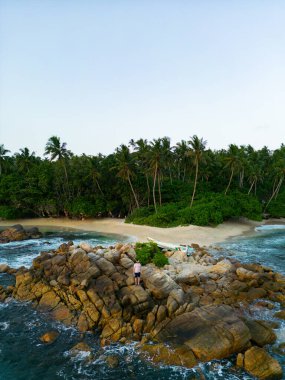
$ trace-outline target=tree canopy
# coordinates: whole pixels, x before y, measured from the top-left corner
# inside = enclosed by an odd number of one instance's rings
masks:
[[[282,143],[279,148],[272,151],[265,147],[256,151],[252,146],[238,146],[231,143],[227,149],[215,150],[208,149],[206,140],[195,135],[172,145],[169,137],[156,138],[150,141],[144,139],[130,140],[129,144],[122,144],[111,154],[106,156],[101,154],[88,156],[84,154],[77,156],[67,149],[67,143],[62,143],[60,137],[54,136],[49,138],[45,147],[45,158],[38,157],[26,147],[13,154],[2,144],[0,144],[0,217],[5,218],[48,216],[65,216],[79,218],[107,216],[126,217],[129,222],[162,226],[167,226],[192,223],[202,225],[217,224],[229,218],[243,216],[258,220],[266,214],[275,217],[285,217],[285,147]]]

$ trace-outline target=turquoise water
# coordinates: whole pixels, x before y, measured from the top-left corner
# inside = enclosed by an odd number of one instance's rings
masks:
[[[234,367],[234,359],[230,360],[214,361],[201,365],[193,369],[186,369],[181,367],[155,366],[142,360],[139,355],[134,345],[123,346],[115,345],[102,349],[99,345],[97,336],[90,333],[85,335],[83,339],[92,349],[91,356],[82,352],[76,355],[70,351],[73,346],[82,340],[80,334],[73,328],[67,328],[58,322],[52,321],[43,314],[36,312],[29,303],[21,303],[13,301],[0,305],[0,380],[78,380],[131,379],[158,380],[199,379],[199,373],[203,373],[207,380],[222,379],[233,380],[254,378],[239,370]],[[86,241],[93,245],[99,245],[108,246],[119,240],[124,241],[124,237],[104,236],[92,233],[67,230],[56,231],[49,229],[41,239],[0,245],[0,262],[7,262],[11,267],[29,266],[34,258],[40,251],[54,249],[64,242],[72,240],[76,243]],[[254,236],[236,239],[220,244],[225,251],[214,254],[227,254],[248,262],[260,262],[271,267],[285,274],[285,229],[272,228],[268,230],[255,231]],[[60,334],[57,340],[49,345],[42,344],[39,338],[42,334],[53,329],[59,330]],[[252,306],[251,315],[264,319],[273,319],[272,315],[279,309],[277,304],[275,310],[261,312]],[[109,368],[105,358],[110,355],[116,355],[119,360],[119,366],[115,368]],[[285,342],[285,323],[282,322],[277,332],[278,336],[278,343]],[[0,285],[7,285],[14,281],[12,277],[5,274],[0,276]],[[285,362],[284,357],[275,353],[274,348],[270,351],[283,364],[285,373]]]

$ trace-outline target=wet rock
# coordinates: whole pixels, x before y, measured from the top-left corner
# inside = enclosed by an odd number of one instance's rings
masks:
[[[4,273],[8,271],[9,270],[9,266],[7,264],[3,263],[4,264],[0,264],[0,273]]]
[[[285,310],[281,310],[283,311],[276,312],[274,315],[274,317],[284,320],[285,320]]]
[[[110,355],[106,357],[106,361],[107,365],[111,368],[117,368],[119,365],[119,357],[116,355]]]
[[[59,335],[59,332],[54,330],[55,331],[51,331],[47,332],[40,337],[39,339],[44,343],[52,343],[56,340]]]
[[[278,361],[273,358],[262,348],[257,347],[253,347],[245,352],[244,357],[244,369],[251,374],[256,377],[260,379],[282,379],[283,374],[282,369]]]
[[[37,227],[35,227],[24,229],[22,225],[18,224],[6,229],[0,233],[0,243],[8,243],[12,241],[21,241],[23,240],[40,238],[42,235],[39,231]]]
[[[186,346],[182,346],[177,348],[173,347],[160,343],[154,345],[146,344],[142,345],[140,349],[142,356],[146,358],[151,360],[152,362],[157,364],[162,363],[168,365],[182,366],[190,368],[194,367],[197,363],[197,359],[191,350]]]
[[[87,343],[83,342],[80,342],[71,348],[70,352],[72,355],[76,355],[81,352],[90,353],[91,355],[91,349]]]

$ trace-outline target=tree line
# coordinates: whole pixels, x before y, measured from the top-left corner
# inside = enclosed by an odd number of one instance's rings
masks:
[[[130,140],[128,144],[121,144],[111,155],[76,155],[67,149],[67,144],[54,135],[46,142],[44,158],[38,157],[26,147],[13,154],[2,144],[0,148],[0,214],[2,218],[64,216],[80,218],[105,216],[126,217],[128,222],[164,226],[193,223],[198,224],[217,224],[228,218],[244,216],[256,219],[261,218],[264,214],[276,217],[285,217],[285,191],[284,186],[285,164],[285,147],[283,143],[279,148],[273,151],[265,147],[256,151],[251,145],[243,146],[229,145],[227,149],[213,150],[207,147],[207,141],[195,135],[187,140],[183,140],[173,145],[167,136],[149,141],[145,139]]]

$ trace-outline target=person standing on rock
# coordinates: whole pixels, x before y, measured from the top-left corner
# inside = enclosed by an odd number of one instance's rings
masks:
[[[141,264],[138,260],[134,263],[133,270],[135,281],[135,285],[140,285],[141,266]]]

